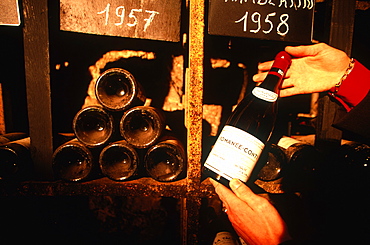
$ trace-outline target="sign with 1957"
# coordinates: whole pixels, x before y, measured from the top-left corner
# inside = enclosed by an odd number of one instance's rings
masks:
[[[21,22],[20,19],[20,14],[18,0],[0,0],[0,12],[1,10],[0,19],[0,25],[19,26]]]
[[[176,42],[180,40],[181,6],[181,0],[164,0],[160,1],[152,0],[60,0],[60,29],[66,31],[80,32],[84,33],[146,39],[159,40]]]
[[[316,0],[210,0],[208,21],[209,19],[208,31],[210,35],[218,35],[242,37],[262,39],[308,43],[312,41],[314,5]]]

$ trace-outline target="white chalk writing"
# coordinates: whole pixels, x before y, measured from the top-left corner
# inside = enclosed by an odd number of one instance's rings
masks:
[[[224,2],[229,2],[234,3],[245,4],[249,2],[250,3],[262,6],[266,5],[275,6],[280,8],[293,9],[297,10],[300,9],[312,9],[314,6],[314,0],[224,0]]]
[[[153,21],[155,16],[159,14],[159,12],[153,10],[133,9],[135,8],[131,9],[128,15],[129,20],[127,21],[126,26],[131,27],[138,25],[140,21],[144,21],[145,23],[143,29],[144,33]],[[110,23],[110,18],[112,18],[116,17],[113,21],[115,26],[120,26],[124,25],[126,12],[125,6],[119,6],[115,8],[115,16],[110,16],[110,13],[111,5],[109,2],[104,9],[96,14],[102,15],[105,14],[104,25],[109,25]],[[118,22],[116,22],[116,21],[118,17]]]
[[[253,27],[255,27],[255,29],[249,28],[248,23],[248,17],[249,13],[247,10],[244,15],[238,20],[235,21],[236,25],[238,23],[243,23],[243,31],[246,32],[248,31],[252,33],[256,33],[260,32],[262,23],[261,22],[261,14],[258,12],[254,12],[251,16],[250,18],[253,23]],[[281,36],[284,36],[288,34],[289,30],[289,25],[288,23],[289,15],[284,13],[280,15],[280,21],[277,26],[276,29],[276,33]],[[268,29],[262,29],[263,34],[268,34],[272,32],[274,28],[274,23],[272,18],[276,16],[276,12],[272,12],[272,13],[267,14],[264,20],[264,22],[268,27]]]

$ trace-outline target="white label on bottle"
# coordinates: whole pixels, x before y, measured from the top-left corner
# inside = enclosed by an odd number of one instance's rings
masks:
[[[266,101],[271,102],[275,102],[277,100],[278,96],[275,92],[265,89],[261,87],[256,87],[252,90],[252,94],[258,98],[259,98]]]
[[[247,181],[264,147],[264,143],[252,135],[238,128],[228,125],[226,125],[223,129],[205,163],[205,166],[217,174],[229,180],[237,178],[245,182]]]
[[[238,244],[234,237],[230,232],[226,231],[221,231],[223,232],[218,232],[215,237],[213,243],[213,245],[236,245]]]
[[[283,136],[278,142],[277,145],[285,149],[287,149],[294,144],[299,143],[299,141],[290,137]]]

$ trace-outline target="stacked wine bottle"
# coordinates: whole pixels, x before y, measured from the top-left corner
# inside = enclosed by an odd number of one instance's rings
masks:
[[[258,173],[258,179],[267,183],[267,182],[278,184],[280,191],[289,192],[298,192],[309,189],[315,188],[315,185],[319,183],[317,180],[319,176],[324,158],[322,153],[313,145],[296,139],[292,137],[283,136],[276,144],[271,144],[268,149],[266,159],[262,168]]]
[[[28,179],[32,178],[33,170],[33,166],[30,153],[30,138],[27,133],[21,132],[13,132],[0,135],[0,180],[9,181],[16,181]]]
[[[148,176],[158,181],[168,182],[183,178],[186,173],[186,152],[182,143],[171,131],[166,129],[166,122],[164,114],[160,109],[147,105],[144,91],[141,85],[128,70],[120,68],[113,68],[105,71],[96,81],[95,92],[98,104],[86,107],[77,112],[73,121],[74,139],[61,145],[53,153],[53,169],[57,178],[68,181],[79,181],[88,180],[103,175],[115,181],[122,181],[144,176]]]

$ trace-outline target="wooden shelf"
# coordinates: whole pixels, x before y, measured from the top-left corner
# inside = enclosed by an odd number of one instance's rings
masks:
[[[17,192],[21,195],[43,195],[47,196],[68,195],[101,195],[124,196],[132,196],[139,195],[148,196],[152,195],[169,196],[173,196],[179,198],[185,195],[186,191],[186,180],[182,180],[169,183],[164,183],[158,182],[150,178],[142,178],[138,180],[134,180],[122,182],[113,181],[105,177],[85,182],[69,182],[57,181],[53,182],[47,181],[36,181],[22,182]]]
[[[9,191],[6,195],[35,196],[80,196],[78,195],[89,196],[108,195],[115,196],[158,196],[180,198],[188,197],[188,180],[184,179],[172,182],[159,182],[147,177],[134,180],[120,182],[111,180],[105,177],[97,179],[84,182],[45,181],[25,181],[15,185],[13,191]],[[198,197],[206,197],[213,194],[213,188],[209,181],[205,180],[197,190],[192,193],[196,192]]]

